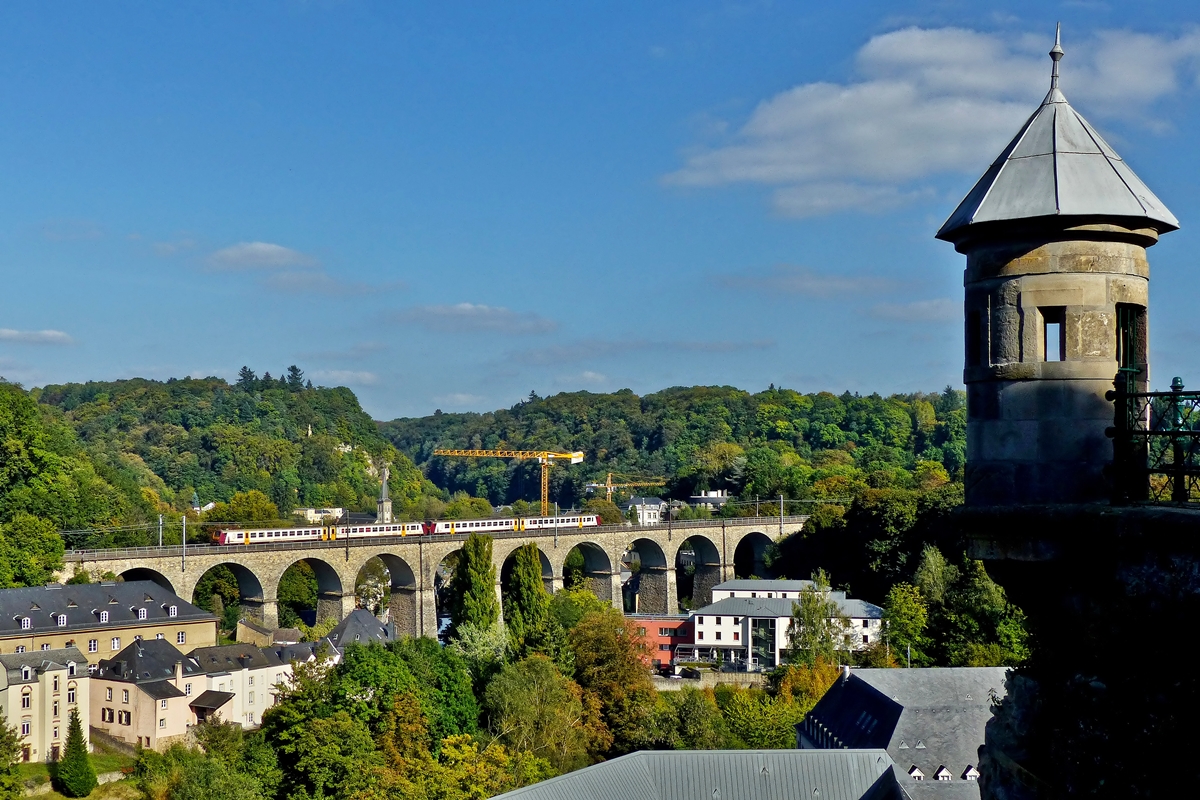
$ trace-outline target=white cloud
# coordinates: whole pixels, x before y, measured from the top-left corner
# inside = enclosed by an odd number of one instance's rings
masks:
[[[873,306],[870,311],[871,315],[876,318],[903,322],[949,322],[963,319],[962,301],[948,298],[937,298],[897,304],[883,303]]]
[[[532,312],[516,312],[504,307],[465,303],[450,305],[437,305],[414,307],[398,313],[395,317],[400,322],[419,325],[445,332],[485,332],[515,334],[538,334],[552,332],[558,328],[557,322]]]
[[[1015,39],[958,28],[925,29],[907,28],[871,38],[856,56],[857,80],[846,83],[817,82],[799,85],[761,102],[738,131],[717,146],[692,152],[679,170],[665,177],[666,183],[696,188],[751,182],[773,187],[773,203],[780,213],[803,217],[845,210],[881,211],[930,195],[927,179],[946,173],[980,174],[1034,109],[1049,85],[1049,35],[1025,35]],[[1080,110],[1155,126],[1148,112],[1155,101],[1178,90],[1182,74],[1194,79],[1200,52],[1200,30],[1173,37],[1108,30],[1074,46],[1068,39],[1061,86]]]
[[[36,331],[28,331],[0,328],[0,341],[33,344],[68,345],[75,341],[67,334],[61,331],[51,329]]]
[[[375,385],[379,379],[378,374],[368,371],[340,370],[316,370],[309,373],[309,377],[317,381],[326,381],[338,384],[367,385]]]
[[[886,291],[896,287],[895,281],[873,276],[852,276],[823,273],[807,268],[781,265],[768,272],[753,272],[722,275],[717,279],[720,284],[729,288],[762,290],[772,293],[782,293],[826,297],[837,294],[859,294]]]
[[[264,242],[242,242],[214,252],[210,257],[210,262],[218,268],[231,269],[280,269],[290,267],[315,267],[318,263],[316,259],[304,253],[276,244]]]

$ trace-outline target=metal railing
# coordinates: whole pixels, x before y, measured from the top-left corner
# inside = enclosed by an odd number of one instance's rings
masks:
[[[1132,382],[1120,374],[1105,397],[1114,403],[1114,426],[1105,432],[1113,439],[1113,503],[1120,505],[1135,503],[1200,505],[1200,392],[1184,392],[1181,378],[1175,377],[1169,392],[1139,392],[1131,390]]]
[[[548,538],[586,534],[603,535],[622,533],[628,535],[642,532],[683,531],[704,528],[760,527],[772,534],[783,525],[803,524],[808,518],[807,514],[790,516],[739,517],[678,521],[653,525],[612,525],[582,528],[568,526],[530,531],[494,531],[487,534],[496,539],[533,538]],[[188,556],[292,550],[355,548],[399,543],[464,541],[469,533],[348,538],[327,541],[305,540],[290,542],[267,542],[235,545],[189,544],[185,550]],[[76,562],[133,558],[182,557],[185,551],[181,545],[68,550],[64,554],[64,562]]]

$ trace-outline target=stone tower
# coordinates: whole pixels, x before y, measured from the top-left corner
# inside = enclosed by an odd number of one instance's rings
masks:
[[[1113,406],[1103,397],[1119,373],[1134,386],[1144,387],[1148,380],[1147,355],[1148,249],[1162,233],[1178,229],[1178,221],[1086,120],[1069,105],[1058,85],[1062,51],[1056,34],[1050,90],[1045,99],[936,234],[968,257],[965,273],[965,382],[968,393],[966,500],[971,507],[1106,501],[1109,489],[1103,469],[1112,461],[1112,446],[1104,431],[1113,421]]]
[[[390,465],[385,464],[382,470],[380,495],[377,501],[377,511],[376,524],[391,524],[393,521],[392,502],[389,495],[389,488],[388,484],[390,476]]]

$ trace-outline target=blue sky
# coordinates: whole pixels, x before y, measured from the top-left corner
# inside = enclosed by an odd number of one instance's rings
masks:
[[[1184,224],[1152,250],[1151,351],[1155,384],[1177,375],[1200,386],[1195,270],[1199,122],[1200,10],[1188,3],[999,3],[937,2],[725,3],[229,3],[7,4],[0,12],[0,262],[6,301],[0,311],[0,375],[28,386],[92,379],[217,375],[232,378],[243,364],[276,374],[294,362],[319,384],[351,386],[376,418],[507,407],[528,393],[706,384],[868,392],[932,390],[961,381],[961,257],[932,234],[1047,91],[1053,23],[1063,21],[1063,90]]]

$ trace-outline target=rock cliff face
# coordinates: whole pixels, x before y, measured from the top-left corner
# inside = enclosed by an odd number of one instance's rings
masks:
[[[1029,616],[1035,643],[1033,662],[1010,676],[1007,697],[989,725],[981,763],[983,797],[1006,800],[1084,795],[1103,797],[1175,796],[1175,787],[1200,772],[1191,753],[1200,706],[1200,672],[1190,663],[1196,617],[1200,612],[1200,510],[1078,505],[964,510],[959,520],[971,534],[971,555],[988,561],[988,568]]]

